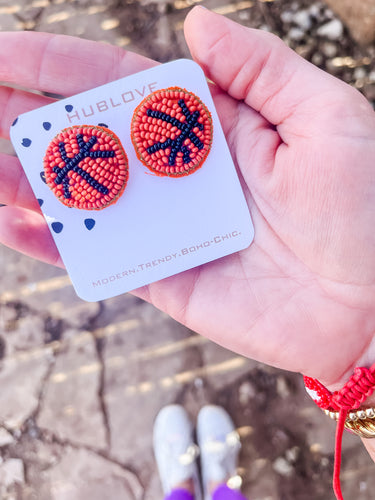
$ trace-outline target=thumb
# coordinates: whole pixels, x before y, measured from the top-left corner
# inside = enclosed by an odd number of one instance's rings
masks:
[[[337,90],[353,92],[351,88],[303,59],[290,49],[276,36],[266,32],[244,27],[226,18],[201,7],[196,7],[188,15],[185,22],[185,36],[193,57],[201,66],[208,77],[234,98],[245,101],[248,105],[259,112],[272,124],[279,125],[297,113],[304,115],[305,121],[311,118],[305,114],[315,114],[319,111],[316,106],[323,112],[332,99],[336,101]]]

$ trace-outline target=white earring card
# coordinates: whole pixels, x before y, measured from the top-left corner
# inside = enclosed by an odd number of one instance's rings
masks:
[[[204,74],[197,64],[188,60],[176,60],[51,104],[19,116],[11,127],[11,139],[78,295],[88,301],[102,300],[176,274],[244,249],[253,241],[254,231],[249,212]]]

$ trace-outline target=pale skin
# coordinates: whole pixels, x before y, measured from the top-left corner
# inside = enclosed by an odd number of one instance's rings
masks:
[[[242,27],[218,15],[198,7],[191,11],[185,22],[185,35],[193,57],[213,82],[212,93],[254,222],[256,239],[249,248],[230,256],[139,289],[134,292],[189,327],[231,350],[272,365],[318,378],[332,390],[342,387],[356,366],[371,366],[375,361],[375,237],[374,224],[375,190],[375,113],[365,98],[352,88],[307,63],[271,34]],[[67,37],[36,33],[0,33],[0,81],[15,83],[25,88],[52,92],[68,96],[150,67],[154,62],[114,47]],[[41,260],[62,266],[57,250],[17,158],[0,155],[0,202],[9,205],[0,209],[0,242]],[[50,102],[49,98],[0,86],[0,134],[8,139],[9,127],[17,115]],[[368,450],[375,459],[375,445]]]

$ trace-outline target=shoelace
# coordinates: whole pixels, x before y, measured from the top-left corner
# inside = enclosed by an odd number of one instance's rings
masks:
[[[215,439],[210,440],[205,443],[204,446],[205,451],[213,454],[218,457],[224,458],[229,448],[234,448],[237,450],[240,446],[240,441],[238,433],[236,431],[232,431],[225,436],[225,440]]]
[[[191,464],[196,460],[200,453],[199,451],[199,447],[195,444],[191,444],[184,453],[183,453],[178,456],[178,460],[181,465],[186,466],[190,465]]]
[[[234,430],[226,435],[224,439],[214,438],[205,442],[202,448],[202,452],[209,454],[212,458],[212,466],[223,468],[228,474],[232,474],[233,472],[229,466],[229,463],[231,463],[232,456],[238,451],[241,446],[240,439],[238,433]]]

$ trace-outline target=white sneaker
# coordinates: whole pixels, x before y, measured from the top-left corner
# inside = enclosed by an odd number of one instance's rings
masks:
[[[230,417],[224,409],[217,406],[210,405],[202,408],[198,415],[197,426],[197,438],[201,456],[201,470],[204,495],[205,500],[209,500],[211,496],[209,489],[210,483],[225,484],[235,489],[241,487],[241,480],[236,473],[237,462],[239,451],[241,446],[239,436]]]
[[[178,405],[170,405],[163,408],[157,416],[154,425],[154,432],[153,436],[154,452],[161,482],[163,489],[165,495],[169,494],[178,485],[192,478],[194,485],[194,500],[202,500],[202,496],[199,481],[196,459],[199,454],[198,448],[193,439],[193,428],[188,416],[184,408]]]

